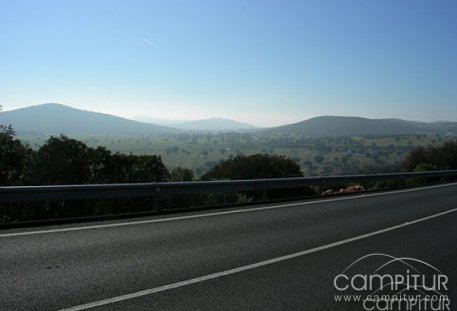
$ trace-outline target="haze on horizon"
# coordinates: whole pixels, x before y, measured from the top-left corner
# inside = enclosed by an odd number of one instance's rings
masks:
[[[55,102],[86,110],[102,112],[130,118],[141,116],[145,118],[194,120],[215,117],[229,118],[259,126],[271,126],[290,123],[322,115],[349,115],[373,118],[399,118],[418,121],[457,120],[457,40],[455,34],[457,27],[457,2],[450,0],[436,1],[406,0],[364,1],[360,0],[340,1],[159,1],[137,0],[130,1],[86,0],[51,1],[0,0],[0,105],[7,110],[51,102]]]

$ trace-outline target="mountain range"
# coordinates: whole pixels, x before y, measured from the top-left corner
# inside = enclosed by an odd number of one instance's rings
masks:
[[[343,136],[366,135],[380,136],[399,135],[432,134],[457,134],[457,122],[435,122],[431,123],[410,121],[398,119],[372,119],[357,117],[325,116],[318,117],[295,123],[267,129],[256,129],[252,125],[232,120],[217,118],[193,121],[184,121],[176,123],[171,126],[165,126],[131,120],[107,114],[77,109],[59,104],[44,104],[15,110],[0,112],[0,124],[11,124],[17,133],[68,134],[133,134],[179,132],[184,130],[205,131],[232,131],[248,129],[268,133],[299,133],[311,136]]]

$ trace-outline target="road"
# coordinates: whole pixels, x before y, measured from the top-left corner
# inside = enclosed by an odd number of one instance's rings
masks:
[[[450,310],[457,310],[457,183],[395,191],[276,204],[124,220],[33,228],[4,230],[0,232],[0,310],[253,310],[363,310],[361,303],[336,302],[334,294],[339,294],[334,285],[334,278],[356,260],[368,254],[378,253],[401,257],[417,258],[437,268],[448,277],[446,294],[450,297]],[[365,262],[363,267],[375,264],[369,260],[381,257],[374,256]]]

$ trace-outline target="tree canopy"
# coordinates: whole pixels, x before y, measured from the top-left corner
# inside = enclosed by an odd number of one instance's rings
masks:
[[[33,151],[14,138],[14,132],[11,127],[0,126],[0,185],[6,186],[11,185],[27,185],[81,184],[94,183],[127,183],[164,181],[169,178],[169,172],[163,163],[160,156],[152,155],[126,155],[117,153],[113,154],[104,147],[91,148],[82,142],[65,136],[51,137],[37,151]]]
[[[407,156],[404,162],[404,166],[405,170],[409,171],[428,170],[436,170],[457,169],[457,141],[446,141],[440,146],[419,147],[412,150]]]
[[[19,185],[23,181],[28,159],[31,152],[31,149],[23,145],[19,140],[14,138],[15,132],[11,126],[0,125],[0,185],[7,186]]]
[[[299,165],[294,161],[283,156],[263,154],[257,154],[248,156],[241,155],[222,161],[201,177],[204,180],[231,179],[231,180],[240,179],[276,178],[289,177],[299,177],[303,176]]]

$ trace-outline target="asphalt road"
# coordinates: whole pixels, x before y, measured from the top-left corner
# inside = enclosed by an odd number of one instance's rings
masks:
[[[436,268],[448,278],[444,292],[450,299],[449,310],[457,310],[457,183],[439,186],[365,195],[359,195],[254,207],[237,208],[128,220],[0,231],[0,310],[154,310],[363,310],[362,303],[335,302],[335,295],[353,293],[352,287],[345,291],[338,291],[334,285],[335,277],[362,256],[375,253],[420,260]],[[384,255],[369,256],[352,267],[351,273],[361,270],[372,272],[390,259]],[[383,268],[386,273],[404,273],[405,266],[397,261]],[[430,276],[432,270],[417,262],[408,261],[414,266]]]

